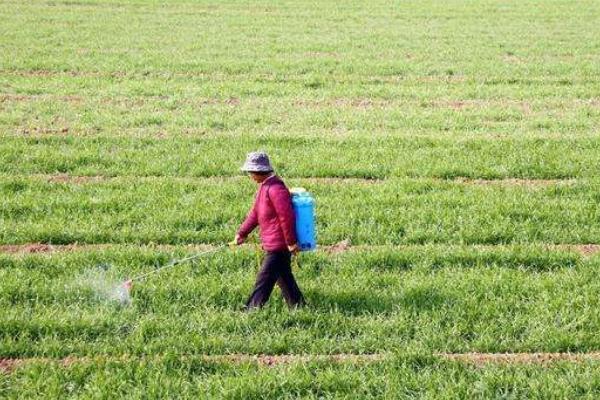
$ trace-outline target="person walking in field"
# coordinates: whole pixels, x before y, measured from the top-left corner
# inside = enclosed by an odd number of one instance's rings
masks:
[[[276,282],[277,283],[287,304],[290,308],[304,305],[305,301],[291,270],[291,258],[293,254],[297,254],[299,250],[296,240],[295,227],[295,217],[289,190],[284,183],[274,172],[267,154],[263,152],[253,152],[248,154],[245,162],[241,170],[248,173],[259,186],[253,205],[239,229],[235,237],[235,242],[238,246],[244,243],[250,233],[258,226],[263,250],[267,253],[257,275],[254,289],[246,304],[246,309],[258,308],[263,306],[268,300]]]

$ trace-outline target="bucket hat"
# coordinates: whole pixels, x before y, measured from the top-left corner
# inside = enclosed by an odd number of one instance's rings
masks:
[[[242,171],[247,172],[272,172],[273,170],[268,155],[264,152],[252,152],[248,154],[246,160],[244,164],[241,168]]]

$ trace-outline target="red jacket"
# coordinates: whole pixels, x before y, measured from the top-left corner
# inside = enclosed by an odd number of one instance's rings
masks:
[[[263,249],[271,252],[288,250],[288,246],[296,244],[295,225],[295,216],[291,201],[291,196],[289,191],[282,180],[278,176],[273,176],[266,179],[260,186],[258,191],[252,208],[237,233],[244,239],[259,225],[260,230],[260,236]]]

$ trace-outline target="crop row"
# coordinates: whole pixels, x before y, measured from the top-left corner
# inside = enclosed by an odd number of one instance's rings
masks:
[[[28,95],[30,83],[24,84],[10,80],[16,94],[0,95],[4,109],[0,116],[0,132],[18,135],[63,135],[96,136],[100,134],[119,137],[134,136],[155,137],[159,136],[198,137],[227,133],[244,136],[252,135],[257,136],[286,132],[305,137],[373,137],[400,136],[472,137],[575,136],[588,136],[597,132],[600,109],[592,96],[558,100],[554,97],[538,99],[517,99],[510,97],[485,99],[481,93],[473,100],[468,88],[461,87],[461,92],[441,94],[437,100],[432,101],[427,91],[416,86],[401,98],[368,98],[329,97],[325,99],[314,99],[305,97],[254,97],[238,99],[239,93],[219,88],[220,93],[212,93],[213,97],[198,97],[191,94],[177,95],[164,88],[162,95],[147,95],[131,94],[98,96],[79,89],[72,94],[47,95],[51,88],[45,88],[43,94]]]
[[[7,75],[0,79],[0,98],[3,111],[0,115],[0,132],[21,135],[47,135],[51,134],[127,136],[195,136],[218,135],[225,132],[237,135],[258,135],[287,133],[303,137],[396,136],[418,135],[423,136],[460,137],[587,136],[598,131],[598,87],[592,80],[562,84],[544,76],[536,83],[485,85],[484,81],[478,80],[449,84],[443,80],[428,82],[419,77],[390,80],[384,77],[382,82],[374,84],[367,79],[357,83],[355,77],[329,83],[333,87],[315,92],[304,87],[308,78],[291,76],[271,80],[258,76],[222,76],[216,75],[175,77],[166,81],[161,77],[129,77],[117,80],[110,77],[82,76],[31,76]]]
[[[416,71],[453,75],[498,71],[508,78],[536,75],[592,74],[597,53],[592,39],[598,34],[596,3],[585,0],[577,9],[568,2],[558,1],[546,6],[534,7],[535,3],[527,1],[506,7],[492,3],[483,4],[454,1],[443,4],[428,1],[397,4],[375,2],[367,7],[363,3],[353,2],[344,7],[334,4],[320,4],[312,8],[297,2],[259,3],[249,6],[232,3],[201,3],[177,2],[169,6],[145,2],[122,4],[94,2],[76,6],[46,2],[6,2],[1,9],[6,19],[6,37],[2,44],[7,55],[2,62],[5,68],[55,69],[60,71],[79,70],[115,70],[148,72],[161,71],[196,71],[251,72],[271,75],[283,72],[322,76],[350,74],[362,74],[367,76],[412,74]],[[57,40],[50,49],[46,38],[56,36],[69,40]],[[559,27],[562,34],[560,41],[553,34]]]
[[[288,177],[435,177],[447,178],[460,177],[485,178],[547,178],[594,177],[599,175],[599,155],[600,137],[543,139],[537,138],[517,138],[501,140],[479,139],[462,140],[423,138],[355,138],[347,139],[295,137],[291,135],[250,136],[236,137],[224,135],[204,138],[138,138],[94,137],[83,138],[58,136],[27,138],[7,136],[0,141],[0,153],[4,155],[0,165],[0,172],[13,174],[66,173],[77,175],[230,176],[238,173],[240,165],[248,151],[262,149],[269,152],[277,169]]]
[[[405,244],[438,243],[496,244],[505,243],[568,243],[583,244],[600,242],[597,184],[595,180],[534,186],[520,185],[479,185],[424,179],[396,179],[372,182],[334,182],[315,180],[289,179],[289,186],[305,186],[317,199],[318,234],[320,244],[333,244],[348,238],[354,244]],[[96,181],[49,182],[43,177],[8,177],[0,180],[0,194],[3,200],[0,206],[0,242],[5,244],[38,242],[58,244],[78,243],[223,243],[231,239],[253,201],[254,186],[248,178],[224,179],[118,178]]]
[[[22,398],[35,397],[64,398],[69,396],[115,398],[166,398],[175,396],[179,398],[221,398],[226,399],[305,398],[427,398],[444,399],[467,398],[593,398],[600,394],[600,375],[597,362],[561,363],[549,365],[489,365],[477,367],[415,355],[367,365],[346,363],[313,362],[273,367],[257,367],[252,364],[230,364],[205,361],[201,358],[169,356],[160,359],[122,360],[102,360],[64,365],[42,361],[30,363],[17,369],[9,375],[0,375],[0,393],[7,398]]]
[[[447,253],[442,248],[422,249],[405,252],[387,249],[334,255],[303,254],[297,277],[309,303],[306,308],[287,313],[277,289],[267,309],[252,313],[243,313],[240,309],[252,287],[256,265],[255,254],[247,250],[220,252],[191,264],[182,265],[134,284],[131,306],[124,306],[110,299],[111,289],[128,277],[151,270],[175,257],[183,256],[184,252],[166,253],[150,249],[112,248],[107,250],[55,254],[51,256],[1,256],[0,261],[0,305],[4,311],[0,317],[0,355],[13,357],[118,354],[151,354],[174,352],[183,354],[280,353],[317,354],[420,350],[450,352],[587,351],[597,349],[600,320],[596,312],[598,305],[597,258],[582,260],[571,253],[530,248]]]

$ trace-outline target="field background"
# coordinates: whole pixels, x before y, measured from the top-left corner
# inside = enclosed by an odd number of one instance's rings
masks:
[[[598,270],[600,162],[600,4],[595,1],[253,1],[1,1],[0,6],[0,368],[0,397],[98,398],[141,397],[284,398],[597,398],[600,394],[600,331]],[[135,287],[131,307],[101,301],[75,284],[99,271],[115,281],[231,239],[252,200],[254,185],[237,171],[247,151],[268,150],[277,169],[290,186],[304,186],[317,197],[320,251],[302,255],[298,278],[310,304],[306,309],[288,312],[276,291],[269,305],[257,313],[238,312],[253,283],[256,261],[253,247],[224,252],[155,277]],[[477,356],[456,360],[444,355],[471,353],[524,353],[525,362],[479,362]],[[540,362],[532,353],[578,353],[564,360]],[[349,238],[351,247],[334,253],[330,246]]]

